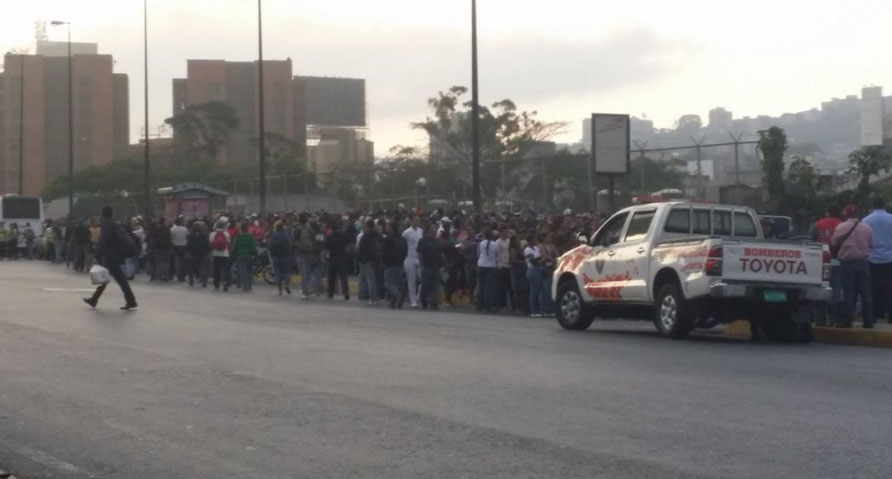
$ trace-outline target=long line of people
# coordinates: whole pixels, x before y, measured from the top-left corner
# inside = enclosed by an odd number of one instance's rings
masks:
[[[504,311],[541,316],[554,314],[548,291],[558,255],[576,245],[579,234],[590,235],[603,218],[569,214],[536,217],[532,212],[514,215],[467,215],[459,211],[421,215],[413,211],[381,212],[372,214],[286,213],[241,218],[225,214],[199,220],[178,218],[170,226],[165,219],[128,218],[123,221],[124,230],[131,235],[139,254],[125,261],[125,273],[131,278],[143,271],[150,280],[162,283],[173,281],[228,291],[232,285],[245,292],[252,290],[257,264],[267,257],[279,294],[291,294],[291,279],[295,273],[301,274],[300,295],[305,299],[341,296],[348,301],[351,296],[348,275],[358,275],[358,299],[375,305],[382,301],[392,308],[404,307],[434,309],[465,299],[478,311],[492,313]],[[64,219],[47,225],[42,251],[46,259],[70,264],[77,272],[89,269],[94,234],[87,219],[69,228]]]

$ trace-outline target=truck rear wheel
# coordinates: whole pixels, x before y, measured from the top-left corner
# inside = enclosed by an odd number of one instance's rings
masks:
[[[689,304],[675,283],[669,283],[664,285],[659,289],[654,306],[654,315],[653,320],[655,325],[660,333],[665,336],[678,339],[683,338],[688,335],[693,327],[693,322],[691,318]]]
[[[563,281],[559,286],[557,294],[556,309],[556,316],[559,324],[565,329],[581,331],[587,329],[592,323],[594,319],[594,313],[593,308],[584,302],[577,286],[574,281]]]

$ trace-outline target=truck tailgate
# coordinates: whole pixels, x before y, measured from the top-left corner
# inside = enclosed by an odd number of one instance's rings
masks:
[[[724,240],[723,245],[723,257],[722,278],[729,280],[752,281],[772,283],[809,284],[821,284],[823,280],[823,245],[815,243],[789,243],[752,240]]]

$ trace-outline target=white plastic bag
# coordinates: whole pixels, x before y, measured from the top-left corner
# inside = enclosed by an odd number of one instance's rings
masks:
[[[97,264],[92,266],[89,272],[92,284],[95,285],[107,284],[111,281],[111,277],[109,271],[104,267]]]

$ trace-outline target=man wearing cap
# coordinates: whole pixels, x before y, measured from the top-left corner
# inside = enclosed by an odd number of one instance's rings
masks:
[[[845,221],[836,228],[831,240],[832,247],[838,248],[844,300],[844,312],[842,322],[838,323],[838,327],[852,328],[857,297],[861,299],[864,328],[873,328],[873,310],[868,259],[871,250],[874,246],[873,232],[868,225],[860,221],[857,206],[850,204],[844,208],[843,213]]]

